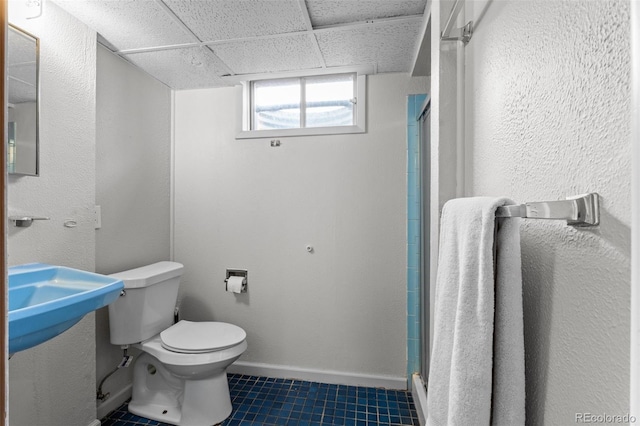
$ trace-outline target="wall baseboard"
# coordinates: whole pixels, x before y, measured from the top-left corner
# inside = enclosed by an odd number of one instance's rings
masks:
[[[320,370],[268,364],[237,361],[226,370],[230,373],[278,378],[303,380],[324,383],[357,386],[377,387],[382,388],[407,390],[407,381],[405,377],[393,376],[382,376],[326,370]]]
[[[86,426],[101,426],[101,422],[97,419],[95,419]]]
[[[119,407],[126,401],[131,398],[132,392],[132,386],[133,385],[129,384],[117,392],[112,392],[110,398],[103,402],[97,406],[97,415],[98,419],[102,419],[110,413]],[[98,422],[98,426],[101,424]]]
[[[414,403],[418,416],[420,425],[426,425],[427,412],[427,395],[424,383],[421,376],[418,374],[413,374],[412,378],[412,382],[411,391]]]

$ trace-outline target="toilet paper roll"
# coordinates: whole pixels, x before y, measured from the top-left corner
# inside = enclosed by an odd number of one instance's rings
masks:
[[[246,282],[246,278],[241,276],[232,276],[228,278],[227,285],[227,291],[235,293],[241,293],[243,289],[244,283]]]

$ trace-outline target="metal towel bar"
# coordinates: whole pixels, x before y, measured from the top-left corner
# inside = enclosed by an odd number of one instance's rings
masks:
[[[544,202],[535,202],[516,205],[510,205],[498,207],[496,211],[496,218],[502,218],[517,217],[534,219],[567,220],[567,225],[583,227],[599,225],[600,214],[599,209],[599,197],[597,193],[589,193],[573,197],[569,197],[565,200]]]

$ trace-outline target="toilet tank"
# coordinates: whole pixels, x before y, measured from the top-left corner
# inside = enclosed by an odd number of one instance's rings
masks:
[[[149,339],[172,325],[174,321],[174,312],[183,265],[175,262],[164,261],[110,275],[122,280],[124,284],[124,294],[109,306],[110,340],[112,344],[119,345],[133,344]]]

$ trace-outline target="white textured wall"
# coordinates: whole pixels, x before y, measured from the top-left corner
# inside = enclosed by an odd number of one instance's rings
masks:
[[[506,195],[518,201],[552,200],[592,191],[602,195],[601,224],[598,228],[583,229],[568,227],[562,222],[524,221],[521,232],[524,287],[528,424],[573,424],[578,412],[625,414],[629,409],[630,180],[629,101],[629,1],[542,1],[469,2],[475,20],[481,19],[467,48],[467,139],[469,143],[470,195]]]
[[[406,93],[426,92],[427,79],[410,80],[405,74],[384,74],[368,78],[368,130],[367,134],[281,138],[282,146],[271,149],[268,139],[235,140],[237,114],[241,93],[239,87],[176,92],[175,107],[175,259],[186,266],[180,295],[183,315],[188,319],[228,321],[246,329],[249,348],[241,360],[301,368],[404,377],[406,366]],[[225,268],[248,268],[248,294],[237,296],[224,291]],[[316,250],[310,255],[304,248],[310,243]]]
[[[41,39],[41,66],[40,177],[10,177],[8,191],[8,213],[51,216],[51,221],[38,221],[29,228],[9,228],[8,245],[8,264],[13,265],[31,262],[42,262],[69,266],[91,271],[95,268],[95,237],[92,214],[95,197],[95,90],[96,33],[49,2],[42,17],[25,22],[11,21]],[[79,323],[59,336],[40,346],[16,354],[9,362],[10,425],[85,426],[95,419],[95,347],[94,314],[89,314]],[[75,219],[79,225],[75,228],[65,228],[62,223],[67,219]]]
[[[170,255],[170,158],[171,136],[171,92],[169,88],[134,66],[114,55],[104,48],[99,47],[97,59],[96,200],[102,211],[102,228],[96,231],[96,272],[109,274],[168,259]],[[109,343],[108,308],[96,312],[96,338],[97,360],[96,370],[98,382],[122,360],[122,351]],[[131,368],[120,371],[106,381],[102,391],[114,394],[131,382]]]

